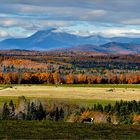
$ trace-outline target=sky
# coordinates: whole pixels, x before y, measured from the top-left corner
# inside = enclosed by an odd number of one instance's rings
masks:
[[[140,37],[140,0],[0,0],[0,40],[13,37],[18,38],[27,37],[39,30],[45,30],[54,27],[58,28],[59,31],[63,31],[71,33],[85,36],[90,35],[99,35],[107,37],[122,36],[136,37]]]

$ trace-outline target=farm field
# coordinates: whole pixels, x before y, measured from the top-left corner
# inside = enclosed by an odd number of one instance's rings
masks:
[[[24,96],[27,98],[38,98],[51,100],[52,99],[65,101],[69,101],[73,103],[84,104],[90,106],[91,106],[95,103],[102,103],[103,105],[109,103],[109,102],[112,103],[118,100],[140,100],[140,86],[138,85],[127,85],[125,88],[125,85],[118,85],[118,87],[114,85],[114,88],[113,85],[99,85],[91,87],[92,86],[76,85],[68,85],[56,86],[52,85],[48,86],[44,85],[22,85],[2,86],[1,84],[0,91],[0,103],[3,103],[4,101],[8,101],[11,99],[15,100],[20,96]]]

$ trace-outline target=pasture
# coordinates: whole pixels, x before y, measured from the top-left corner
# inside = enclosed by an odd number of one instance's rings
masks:
[[[4,102],[5,101],[10,101],[8,100],[12,99],[16,100],[19,96],[24,96],[27,98],[38,98],[51,100],[52,99],[65,101],[69,101],[69,102],[81,104],[90,106],[96,103],[102,103],[103,105],[109,103],[109,102],[112,103],[118,100],[140,100],[140,86],[138,85],[118,85],[120,86],[114,85],[114,88],[113,85],[90,86],[70,85],[71,86],[65,85],[59,86],[49,85],[51,86],[43,85],[21,85],[3,86],[1,84],[0,89],[0,103]]]
[[[89,124],[73,123],[73,124],[65,122],[61,122],[43,121],[0,121],[0,139],[86,139],[105,140],[136,140],[140,139],[140,127],[138,126],[134,126],[122,125],[116,126],[104,124],[93,124],[95,125]]]

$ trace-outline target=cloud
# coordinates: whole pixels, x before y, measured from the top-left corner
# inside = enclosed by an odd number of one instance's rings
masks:
[[[0,11],[0,13],[5,13],[9,14],[18,15],[21,17],[37,18],[36,19],[40,18],[52,20],[77,20],[84,21],[82,20],[91,21],[102,22],[119,23],[119,24],[128,19],[134,18],[138,18],[139,20],[140,16],[139,14],[140,10],[139,5],[140,5],[140,1],[136,0],[129,0],[125,1],[119,0],[112,1],[112,0],[85,0],[73,0],[69,1],[63,0],[53,0],[49,1],[43,0],[30,0],[26,1],[18,0],[7,0],[1,0]]]
[[[9,34],[5,31],[1,29],[0,30],[0,37],[3,38],[9,36]]]
[[[13,19],[2,19],[4,20],[0,20],[0,25],[4,27],[9,27],[14,26],[19,24],[19,22],[17,20]]]
[[[122,22],[122,23],[132,25],[140,25],[140,19],[135,18],[137,19],[130,19],[123,21]]]
[[[103,35],[104,36],[112,37],[117,36],[125,36],[134,37],[139,36],[140,38],[140,29],[138,30],[134,29],[122,28],[112,28],[110,29],[104,29],[104,30],[99,32],[99,34]]]
[[[102,16],[108,13],[104,10],[92,10],[87,13],[90,14],[92,16]]]
[[[0,27],[6,32],[4,36],[2,32],[0,37],[18,36],[27,36],[33,33],[38,30],[45,29],[51,26],[57,27],[69,32],[72,32],[83,35],[86,34],[92,34],[113,35],[115,36],[120,35],[129,35],[127,34],[135,35],[139,35],[140,25],[140,7],[139,9],[140,1],[138,0],[23,0],[0,0]],[[7,31],[12,33],[7,33]]]

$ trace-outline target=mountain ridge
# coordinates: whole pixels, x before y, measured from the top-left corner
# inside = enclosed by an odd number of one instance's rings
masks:
[[[52,29],[38,31],[29,37],[23,38],[12,38],[6,39],[0,42],[0,49],[3,50],[6,48],[7,49],[15,49],[34,50],[44,50],[48,51],[49,50],[56,50],[60,48],[60,49],[65,50],[65,49],[70,50],[75,50],[75,51],[79,50],[81,49],[83,51],[95,51],[102,52],[117,53],[121,53],[121,51],[125,53],[129,52],[130,53],[140,53],[140,38],[119,37],[114,37],[110,38],[99,36],[92,35],[88,36],[83,36],[72,34],[66,32],[58,31],[57,28],[50,28]],[[82,47],[83,45],[84,47],[84,48]]]

